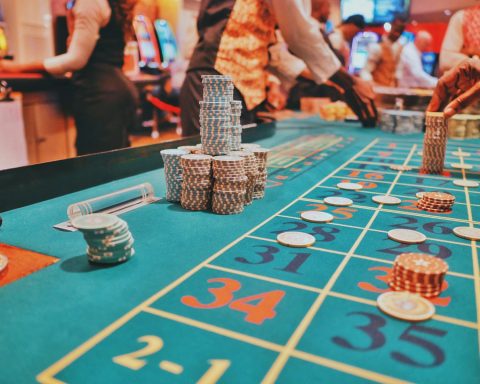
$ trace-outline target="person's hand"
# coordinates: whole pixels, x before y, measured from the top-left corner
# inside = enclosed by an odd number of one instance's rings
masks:
[[[287,97],[285,93],[283,91],[280,85],[274,82],[270,82],[267,94],[267,102],[277,110],[282,110],[285,108],[287,101]]]
[[[344,70],[340,69],[329,79],[341,87],[345,91],[344,96],[346,102],[359,119],[364,127],[373,127],[376,125],[378,116],[374,101],[375,94],[370,84],[362,79],[354,78]]]
[[[21,66],[18,64],[17,64],[10,60],[0,60],[0,73],[17,73],[22,71]]]
[[[449,118],[461,110],[469,105],[475,100],[480,98],[480,60],[476,59],[468,59],[445,73],[440,79],[436,87],[427,111],[432,112],[437,112],[443,110],[445,118]]]

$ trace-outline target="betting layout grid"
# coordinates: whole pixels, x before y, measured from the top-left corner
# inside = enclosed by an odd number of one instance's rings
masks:
[[[113,362],[123,375],[132,373],[139,382],[150,374],[160,374],[157,364],[150,364],[131,353],[141,349],[140,356],[159,357],[165,354],[170,360],[160,361],[160,369],[179,376],[184,368],[177,363],[185,352],[179,345],[194,340],[197,364],[188,371],[198,373],[199,382],[206,377],[212,382],[222,381],[233,382],[279,382],[326,377],[331,380],[363,379],[376,381],[473,382],[479,374],[478,345],[479,280],[477,243],[454,237],[451,228],[461,225],[478,224],[479,206],[471,203],[479,191],[454,187],[451,177],[420,176],[413,171],[391,171],[389,164],[421,165],[421,146],[404,140],[392,145],[376,139],[360,152],[286,207],[205,261],[138,307],[133,315],[119,320],[92,353],[86,353],[92,346],[87,346],[74,357],[74,364],[54,367],[59,373],[88,366],[90,359],[102,360],[109,347],[123,337],[132,341],[125,346],[126,354],[113,356]],[[450,267],[442,295],[432,300],[438,311],[432,320],[419,324],[396,320],[381,313],[376,307],[375,298],[387,290],[393,262],[398,253],[409,252],[427,252],[448,261]],[[416,191],[446,189],[457,197],[457,202],[451,214],[434,215],[420,211],[414,205]],[[314,247],[298,250],[281,246],[275,242],[277,234],[289,230],[301,230],[313,234],[317,241]],[[398,244],[387,238],[386,231],[393,228],[407,228],[424,232],[429,237],[425,243],[416,245]],[[301,221],[300,212],[313,209],[332,213],[336,219],[331,223],[322,225]],[[385,192],[403,199],[399,207],[383,207],[371,202],[371,196]],[[323,203],[324,197],[340,195],[352,198],[355,204],[349,207],[330,207]],[[472,158],[468,161],[477,164],[473,171],[452,171],[452,177],[478,179],[479,160]],[[339,191],[335,185],[341,181],[360,182],[363,186],[363,191]],[[480,155],[480,147],[462,145],[462,149]],[[112,375],[112,356],[108,355],[108,370]],[[453,147],[448,146],[447,162]]]

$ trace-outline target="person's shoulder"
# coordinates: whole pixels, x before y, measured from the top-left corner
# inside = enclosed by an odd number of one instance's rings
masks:
[[[111,13],[111,9],[108,0],[77,0],[73,9],[75,16],[93,17],[101,19],[109,18]]]

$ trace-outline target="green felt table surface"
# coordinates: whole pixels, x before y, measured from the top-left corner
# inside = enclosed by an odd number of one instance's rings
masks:
[[[266,197],[247,207],[241,215],[221,216],[206,212],[190,212],[164,200],[121,215],[128,223],[135,240],[136,256],[124,264],[105,268],[87,263],[82,234],[57,231],[52,226],[66,220],[67,205],[145,182],[152,184],[158,197],[166,196],[162,168],[2,213],[4,223],[0,230],[0,242],[57,257],[59,262],[0,288],[0,366],[2,383],[60,382],[77,383],[242,383],[346,383],[369,382],[480,383],[479,334],[480,277],[477,244],[456,237],[452,232],[455,226],[476,225],[480,223],[480,190],[457,187],[451,182],[455,178],[480,179],[480,140],[449,141],[446,165],[460,160],[450,153],[459,148],[472,154],[462,160],[474,166],[467,172],[451,169],[447,176],[419,176],[421,135],[398,136],[352,124],[326,123],[314,118],[279,122],[275,135],[257,143],[272,149]],[[443,293],[434,302],[437,316],[423,323],[412,323],[395,319],[380,312],[375,305],[376,296],[389,289],[386,283],[395,255],[408,251],[429,253],[447,260],[450,267]],[[453,212],[447,215],[421,213],[413,207],[416,191],[445,190],[457,196]],[[276,235],[289,229],[312,233],[318,240],[312,249],[293,249],[276,244]],[[387,238],[386,231],[399,227],[419,230],[427,235],[428,241],[419,245],[401,245]],[[299,212],[311,209],[331,212],[336,218],[331,224],[316,224],[300,221]],[[401,197],[403,201],[399,207],[380,207],[371,201],[372,195],[387,193]],[[354,206],[346,208],[325,206],[323,198],[337,195],[352,198]],[[357,192],[337,190],[336,183],[346,180],[364,183],[364,189]],[[407,164],[417,168],[401,173],[389,169],[389,164]]]

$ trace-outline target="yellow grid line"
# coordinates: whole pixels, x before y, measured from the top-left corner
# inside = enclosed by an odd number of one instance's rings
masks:
[[[287,362],[292,352],[304,334],[323,303],[325,299],[340,275],[350,260],[356,249],[358,247],[365,236],[369,228],[373,223],[376,217],[380,211],[382,206],[380,205],[374,213],[364,229],[355,242],[348,253],[337,268],[322,291],[309,310],[290,338],[285,347],[277,358],[272,366],[264,378],[263,382],[264,384],[275,383],[280,373]],[[414,144],[410,153],[404,161],[404,165],[407,165],[412,156],[417,144]],[[389,189],[389,193],[392,190],[401,175],[401,171],[392,183]]]
[[[300,197],[304,196],[313,190],[319,185],[332,176],[337,171],[338,167],[299,197],[295,199],[277,212],[214,254],[193,268],[146,300],[109,325],[92,337],[37,375],[37,379],[40,383],[57,384],[63,383],[54,377],[54,376],[95,346],[128,321],[161,297],[176,287],[205,266],[253,232],[264,225],[285,210],[298,201]],[[366,146],[352,158],[343,163],[340,167],[344,167],[363,153],[376,143],[379,139],[375,139]]]

